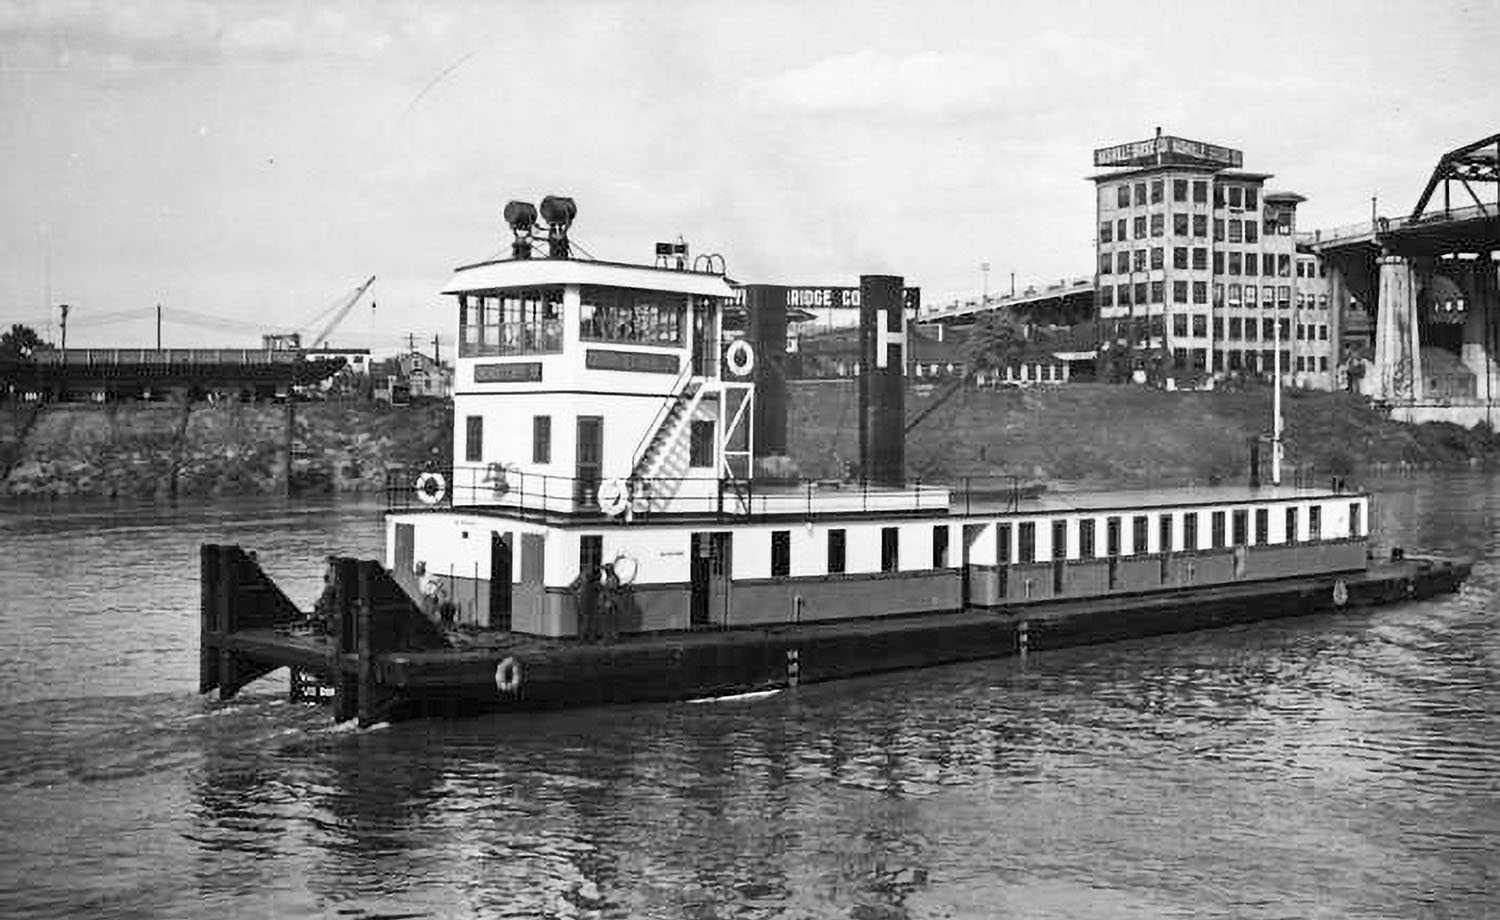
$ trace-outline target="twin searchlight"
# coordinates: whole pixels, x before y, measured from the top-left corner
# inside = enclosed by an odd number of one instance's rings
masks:
[[[547,233],[548,258],[566,259],[571,257],[571,249],[568,238],[568,231],[577,213],[577,206],[571,197],[548,195],[541,202],[540,217],[545,222]],[[532,258],[533,233],[538,221],[538,209],[529,202],[512,200],[504,207],[503,215],[514,236],[512,244],[512,258],[520,260]]]

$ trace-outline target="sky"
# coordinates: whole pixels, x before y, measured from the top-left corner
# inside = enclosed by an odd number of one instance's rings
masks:
[[[57,304],[70,304],[69,347],[153,346],[160,303],[164,347],[255,347],[262,332],[313,332],[371,274],[378,280],[330,336],[333,344],[389,352],[408,340],[451,343],[457,316],[438,292],[455,266],[507,253],[504,203],[567,194],[579,204],[573,241],[597,259],[650,262],[655,241],[683,237],[695,253],[720,253],[732,278],[746,283],[856,285],[862,273],[900,274],[932,304],[1008,288],[1091,273],[1094,259],[1093,149],[1166,133],[1243,149],[1245,169],[1275,174],[1267,187],[1303,193],[1302,230],[1367,221],[1374,195],[1381,214],[1409,213],[1441,153],[1500,131],[1500,2],[1438,2],[919,2],[263,2],[0,0],[0,329],[23,321],[57,341]]]

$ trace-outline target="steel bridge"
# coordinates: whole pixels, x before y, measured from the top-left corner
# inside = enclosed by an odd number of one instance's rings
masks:
[[[1497,282],[1497,260],[1500,256],[1500,133],[1443,153],[1411,213],[1303,235],[1298,244],[1322,257],[1329,268],[1331,303],[1343,305],[1351,295],[1375,314],[1374,353],[1358,365],[1366,372],[1359,383],[1361,391],[1391,406],[1395,416],[1413,421],[1444,420],[1471,426],[1483,422],[1493,425],[1500,396],[1500,368],[1495,361],[1500,341],[1500,286]],[[1342,310],[1333,310],[1335,324],[1342,320]]]

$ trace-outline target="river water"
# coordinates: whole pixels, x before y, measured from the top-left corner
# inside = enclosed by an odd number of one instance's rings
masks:
[[[1376,521],[1384,544],[1468,554],[1479,562],[1463,594],[1412,604],[807,687],[756,701],[637,706],[406,724],[361,731],[332,726],[325,710],[284,701],[284,682],[256,687],[228,705],[196,696],[197,545],[216,540],[252,547],[298,602],[311,602],[326,553],[379,554],[382,527],[374,504],[219,504],[165,508],[6,508],[0,519],[0,915],[11,917],[539,917],[842,918],[1473,917],[1500,915],[1500,633],[1494,622],[1500,579],[1500,478],[1448,476],[1388,482],[1378,490]]]

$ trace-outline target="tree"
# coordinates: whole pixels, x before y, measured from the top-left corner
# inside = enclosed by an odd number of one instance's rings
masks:
[[[8,331],[0,334],[0,361],[30,361],[37,349],[48,347],[35,330],[28,326],[19,323],[12,325]]]
[[[1024,326],[1010,310],[1002,309],[987,312],[975,324],[968,343],[968,369],[971,374],[994,373],[1017,361],[1027,350],[1027,339]]]

